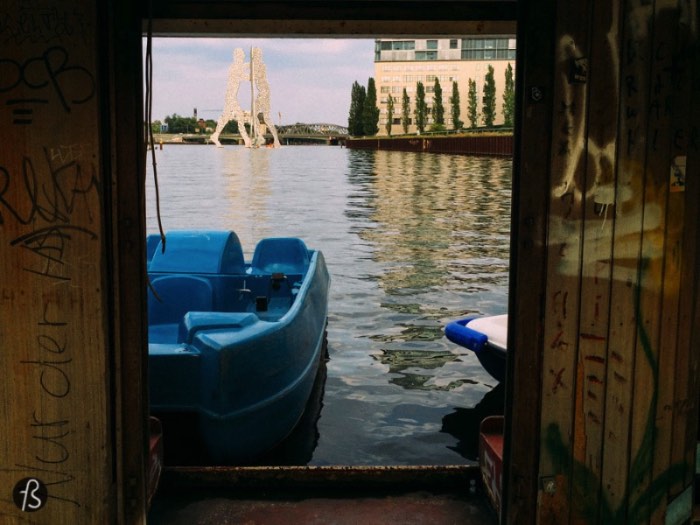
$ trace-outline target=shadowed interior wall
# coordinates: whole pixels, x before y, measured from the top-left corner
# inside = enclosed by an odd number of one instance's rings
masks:
[[[0,10],[0,45],[0,228],[2,285],[0,315],[0,367],[3,371],[0,392],[0,424],[3,429],[0,444],[0,485],[4,490],[0,503],[0,513],[9,523],[29,519],[37,523],[107,523],[113,508],[112,492],[113,462],[110,433],[112,410],[110,399],[108,302],[105,295],[106,279],[104,197],[105,186],[99,130],[101,95],[99,88],[97,13],[93,2],[5,2]]]
[[[533,25],[521,24],[521,110],[516,208],[511,332],[515,357],[511,366],[511,468],[509,482],[509,521],[551,523],[678,523],[690,516],[697,435],[698,295],[698,208],[700,204],[700,146],[698,36],[698,5],[683,1],[591,1],[572,3],[529,2],[524,16],[533,18]],[[539,405],[539,424],[527,415]],[[538,24],[543,35],[533,34]],[[528,458],[526,450],[539,452]]]

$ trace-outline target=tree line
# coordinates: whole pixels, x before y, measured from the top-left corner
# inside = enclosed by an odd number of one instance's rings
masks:
[[[159,120],[154,121],[151,125],[153,133],[160,133],[164,124],[168,133],[176,134],[181,133],[186,134],[204,132],[207,128],[216,130],[217,124],[216,120],[209,119],[197,119],[193,117],[185,117],[175,113],[165,117],[163,122]],[[229,133],[234,134],[238,133],[238,124],[236,120],[230,120],[223,129],[223,133]],[[248,123],[245,128],[248,129]]]
[[[443,103],[443,91],[437,76],[434,81],[432,107],[427,106],[425,85],[421,82],[417,82],[414,106],[410,108],[410,99],[405,87],[399,102],[389,93],[387,97],[387,111],[386,134],[391,136],[394,118],[399,110],[397,106],[400,102],[400,124],[407,135],[412,116],[419,133],[424,132],[431,118],[429,131],[446,131],[445,114],[445,107]],[[367,88],[355,81],[352,86],[350,107],[348,121],[348,131],[351,136],[372,136],[377,135],[380,111],[377,105],[377,96],[374,78],[369,77]],[[480,120],[486,127],[492,127],[497,115],[496,92],[493,67],[489,64],[482,91],[482,110],[479,114],[476,81],[468,78],[467,118],[469,122],[469,129],[477,128]],[[513,125],[515,94],[513,68],[509,62],[505,71],[505,83],[501,110],[504,120],[503,126],[509,127]],[[452,94],[449,98],[450,112],[453,130],[464,129],[464,123],[461,119],[460,96],[458,82],[452,81]]]

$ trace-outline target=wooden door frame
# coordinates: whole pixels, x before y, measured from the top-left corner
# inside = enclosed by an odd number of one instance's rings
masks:
[[[505,408],[507,424],[505,449],[503,522],[516,515],[523,523],[533,520],[536,513],[540,391],[539,322],[543,313],[541,297],[528,295],[530,290],[542,290],[545,277],[545,235],[547,170],[522,153],[547,141],[551,110],[545,102],[533,108],[526,90],[535,86],[546,90],[551,81],[551,60],[542,60],[542,50],[552,52],[553,21],[540,11],[525,18],[515,0],[473,1],[466,0],[410,1],[383,0],[305,1],[225,1],[165,0],[109,2],[110,107],[108,132],[112,146],[111,163],[113,191],[113,254],[115,262],[114,294],[119,299],[115,324],[116,348],[115,397],[118,417],[116,439],[119,486],[126,487],[118,502],[126,523],[138,523],[138,509],[143,501],[144,485],[133,481],[143,475],[147,405],[147,353],[145,245],[145,158],[143,149],[142,42],[146,21],[150,15],[155,36],[206,36],[353,37],[476,34],[513,34],[517,32],[515,149],[514,153],[509,300],[511,345],[518,350],[509,361]],[[541,130],[539,141],[521,132],[532,125]],[[524,72],[524,64],[540,64]],[[141,423],[141,432],[124,431],[136,427]],[[528,181],[522,180],[522,173],[528,173]]]

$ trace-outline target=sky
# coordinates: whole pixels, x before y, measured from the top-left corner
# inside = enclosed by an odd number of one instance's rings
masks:
[[[260,38],[238,39],[216,38],[154,38],[152,46],[153,68],[153,99],[152,120],[163,120],[168,115],[192,116],[193,109],[197,108],[199,118],[217,120],[223,110],[228,71],[235,48],[243,48],[246,54],[246,63],[250,58],[250,47],[261,48],[271,92],[270,106],[274,124],[313,123],[329,123],[347,126],[352,84],[356,81],[365,87],[369,78],[374,76],[374,41],[365,39],[302,39]],[[240,84],[239,102],[243,108],[250,108],[250,83]]]

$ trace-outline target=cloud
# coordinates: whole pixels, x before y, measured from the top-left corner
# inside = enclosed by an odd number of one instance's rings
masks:
[[[223,109],[228,70],[234,48],[243,48],[248,56],[250,47],[258,47],[262,50],[271,90],[271,109],[276,123],[281,112],[283,123],[306,122],[327,122],[345,125],[347,121],[352,83],[356,80],[364,85],[374,73],[373,55],[374,41],[365,39],[291,39],[155,38],[153,42],[154,81],[153,90],[153,119],[162,119],[171,114],[190,115],[196,106],[200,117],[214,120],[219,117],[215,110]],[[245,107],[249,102],[246,85],[242,83],[239,95],[240,102]]]

